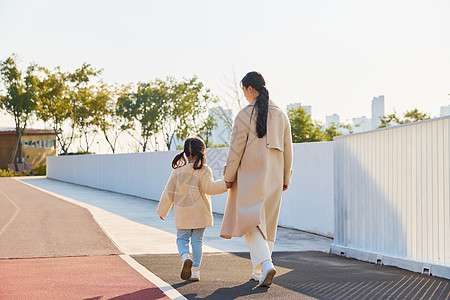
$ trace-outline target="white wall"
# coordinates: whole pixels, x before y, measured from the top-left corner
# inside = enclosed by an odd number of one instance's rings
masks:
[[[158,200],[172,171],[171,164],[173,158],[178,151],[166,151],[162,152],[155,152],[124,154],[87,155],[47,157],[47,176],[51,178],[101,189],[128,194],[150,199]],[[329,236],[333,235],[333,142],[294,144],[294,171],[291,185],[287,191],[283,193],[279,224],[285,226]],[[228,152],[228,148],[207,149],[207,164],[212,168],[215,179],[222,178],[222,172]],[[223,213],[225,209],[227,193],[212,197],[213,212]]]
[[[293,174],[292,181],[287,191],[283,192],[279,223],[280,225],[308,231],[332,237],[334,230],[334,194],[333,183],[334,179],[333,164],[333,142],[323,142],[319,143],[310,143],[294,144],[294,151]]]
[[[335,232],[332,252],[364,260],[397,266],[420,272],[427,268],[432,275],[450,278],[450,116],[412,124],[335,138]]]

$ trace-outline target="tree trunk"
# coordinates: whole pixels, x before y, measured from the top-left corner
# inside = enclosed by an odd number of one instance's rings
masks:
[[[21,140],[21,132],[18,137],[18,149],[19,163],[24,163],[23,160],[23,152]]]
[[[22,159],[22,153],[21,136],[21,130],[17,130],[17,127],[16,129],[16,135],[17,139],[15,147],[13,153],[12,152],[11,163],[13,164],[16,162],[15,159],[17,155],[18,150],[19,152],[20,162]]]

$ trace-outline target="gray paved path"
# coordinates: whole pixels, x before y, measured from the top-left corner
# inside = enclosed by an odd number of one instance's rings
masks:
[[[14,179],[0,178],[0,259],[11,258],[54,257],[88,255],[101,255],[120,254],[120,252],[93,219],[89,211],[80,207],[39,191]]]

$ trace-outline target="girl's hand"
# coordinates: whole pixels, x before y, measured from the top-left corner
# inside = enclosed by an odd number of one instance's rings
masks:
[[[233,183],[234,182],[226,182],[226,186],[228,190],[229,189],[232,187]]]
[[[163,220],[164,220],[164,218],[160,216],[160,219]]]
[[[284,191],[288,189],[288,185],[283,185],[283,191]]]

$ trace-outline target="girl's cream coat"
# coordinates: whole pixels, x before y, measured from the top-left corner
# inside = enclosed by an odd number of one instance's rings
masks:
[[[209,195],[214,195],[226,192],[227,188],[224,180],[214,181],[212,171],[208,165],[203,165],[202,169],[194,170],[193,164],[188,164],[174,170],[171,175],[160,200],[157,210],[158,215],[165,218],[174,204],[175,224],[177,229],[192,229],[209,227],[213,225],[213,220],[211,202]]]
[[[234,182],[229,192],[220,235],[224,238],[239,237],[250,231],[254,227],[258,226],[266,240],[275,241],[283,185],[289,185],[291,180],[293,155],[291,131],[289,120],[286,114],[273,102],[269,100],[269,107],[267,123],[267,135],[260,139],[256,134],[256,107],[251,119],[252,111],[254,107],[254,101],[238,113],[233,128],[224,176],[225,182]]]

